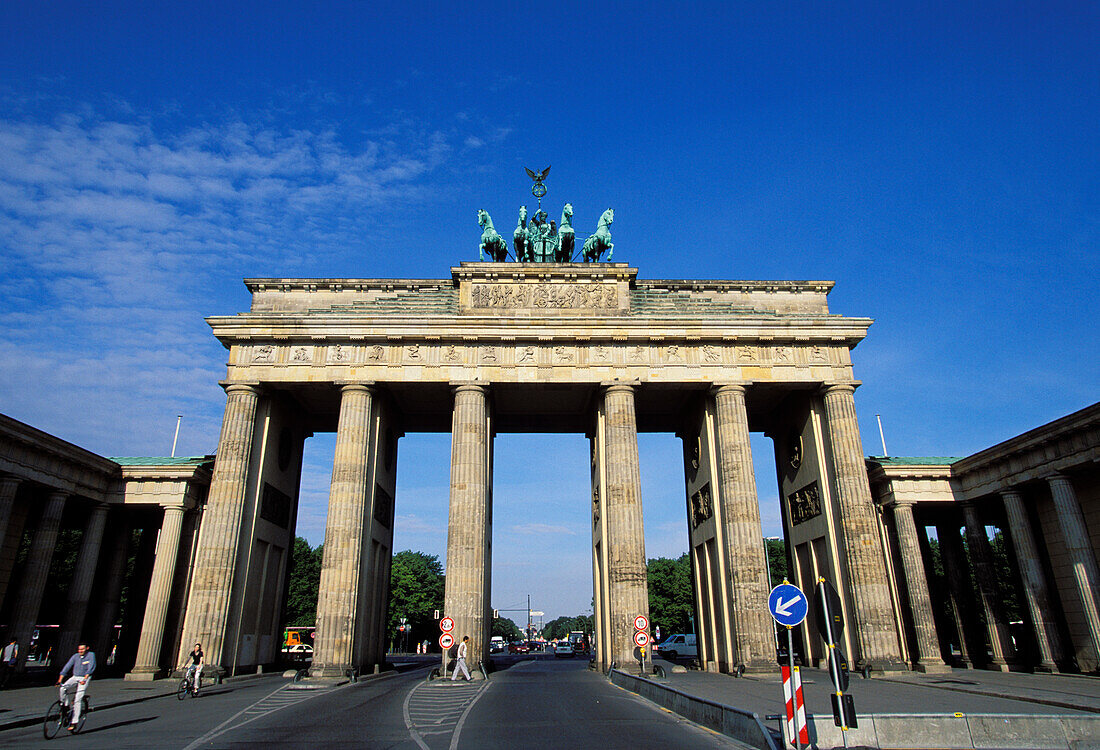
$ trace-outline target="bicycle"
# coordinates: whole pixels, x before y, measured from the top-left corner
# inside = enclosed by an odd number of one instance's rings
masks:
[[[184,675],[181,679],[177,688],[176,695],[177,699],[181,701],[188,697],[196,697],[198,692],[196,687],[194,678],[195,674],[195,669],[188,668],[184,671]]]
[[[53,739],[64,728],[69,727],[73,707],[62,704],[61,700],[55,700],[45,714],[43,725],[43,734],[45,739]],[[88,713],[92,710],[88,697],[84,696],[82,700],[82,709],[80,718],[71,734],[76,734],[81,731],[85,723]]]

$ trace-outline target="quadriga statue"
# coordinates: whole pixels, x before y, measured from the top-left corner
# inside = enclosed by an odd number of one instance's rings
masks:
[[[610,226],[614,219],[614,211],[609,207],[600,217],[596,232],[587,238],[582,249],[584,262],[600,262],[603,252],[607,251],[607,261],[611,260],[614,245],[611,240]]]

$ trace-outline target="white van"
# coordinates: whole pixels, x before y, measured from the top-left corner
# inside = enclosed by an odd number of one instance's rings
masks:
[[[696,634],[672,634],[668,639],[657,645],[656,650],[660,657],[670,660],[675,660],[682,657],[694,658],[698,657]]]
[[[490,653],[502,653],[505,649],[505,644],[503,636],[492,636],[490,640]]]

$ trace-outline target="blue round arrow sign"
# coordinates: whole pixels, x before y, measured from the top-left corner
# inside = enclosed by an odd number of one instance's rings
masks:
[[[805,619],[808,609],[808,601],[805,595],[798,587],[784,582],[773,589],[769,597],[768,605],[771,615],[779,624],[792,627],[798,625]]]

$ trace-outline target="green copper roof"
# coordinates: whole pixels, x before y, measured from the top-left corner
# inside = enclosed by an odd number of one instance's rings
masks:
[[[109,459],[122,466],[175,466],[198,465],[213,461],[214,456],[197,456],[193,457],[109,457]]]
[[[868,456],[867,459],[883,465],[935,466],[942,465],[949,465],[962,460],[962,457],[884,457]]]

